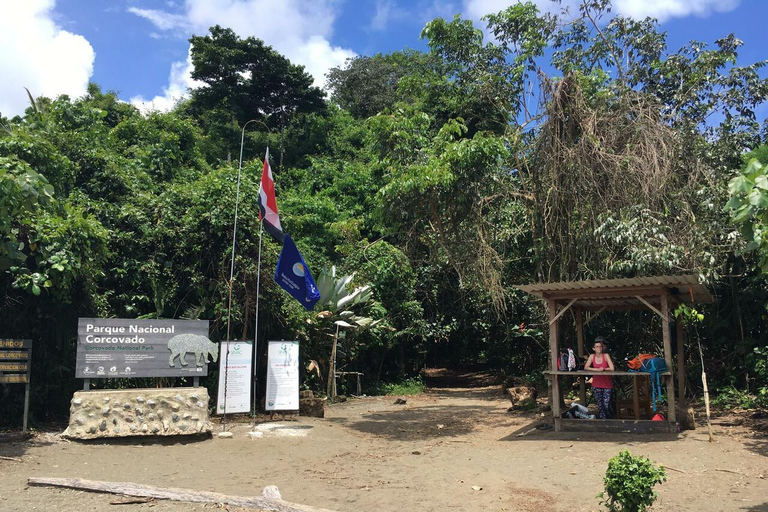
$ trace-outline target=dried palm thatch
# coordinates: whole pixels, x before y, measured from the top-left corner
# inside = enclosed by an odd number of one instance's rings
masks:
[[[546,247],[547,268],[542,271],[546,279],[555,280],[590,277],[590,262],[598,261],[593,236],[600,214],[642,204],[653,208],[659,206],[667,195],[674,173],[674,164],[679,153],[678,135],[664,121],[661,107],[650,95],[628,89],[617,92],[584,92],[590,89],[582,75],[571,73],[558,80],[543,79],[543,100],[546,119],[541,127],[536,151],[540,184],[542,192],[537,205]]]

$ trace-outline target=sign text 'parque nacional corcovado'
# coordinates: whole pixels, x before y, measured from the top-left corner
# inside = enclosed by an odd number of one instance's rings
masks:
[[[209,322],[192,320],[153,320],[80,318],[78,322],[78,339],[76,365],[76,377],[81,378],[191,377],[207,376],[207,365],[209,356],[216,362],[219,346],[208,339]]]

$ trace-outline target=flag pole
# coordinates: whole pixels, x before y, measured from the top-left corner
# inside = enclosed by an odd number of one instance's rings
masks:
[[[254,346],[253,353],[253,371],[252,400],[254,429],[256,425],[257,405],[258,377],[258,338],[259,316],[259,304],[260,282],[260,269],[262,242],[263,226],[263,220],[260,221],[259,244],[257,266],[257,282],[255,314]],[[268,157],[268,150],[266,158]]]
[[[241,136],[241,141],[237,179],[235,211],[232,241],[228,304],[227,323],[226,350],[224,365],[224,394],[223,401],[224,407],[222,432],[226,432],[227,406],[228,363],[229,349],[229,342],[231,338],[231,311],[234,277],[236,238],[239,208],[239,198],[242,167],[245,129],[249,123],[257,121],[255,120],[249,120],[243,126]]]

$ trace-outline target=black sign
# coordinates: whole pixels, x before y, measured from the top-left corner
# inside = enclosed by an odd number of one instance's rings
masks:
[[[89,379],[102,378],[173,377],[202,377],[207,375],[207,364],[209,356],[215,361],[218,356],[218,345],[208,340],[209,322],[190,320],[149,320],[80,318],[78,322],[78,338],[76,368],[76,377]]]
[[[29,378],[27,374],[4,374],[0,373],[0,383],[29,383]]]
[[[32,340],[27,339],[23,340],[9,339],[0,339],[0,349],[27,349],[31,348],[32,344]]]
[[[32,340],[0,339],[0,383],[7,384],[25,384],[25,393],[22,432],[27,433],[28,414],[30,389],[31,354],[32,346]]]
[[[29,355],[27,350],[11,351],[0,351],[0,361],[9,360],[28,360]]]
[[[31,340],[20,340],[0,339],[0,347],[6,350],[0,350],[0,383],[28,383],[30,371],[30,353],[32,345]]]

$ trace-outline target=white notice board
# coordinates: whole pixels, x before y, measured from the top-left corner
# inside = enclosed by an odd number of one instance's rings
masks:
[[[268,341],[268,365],[266,391],[266,410],[270,411],[285,410],[299,410],[299,341]]]
[[[219,368],[219,375],[216,414],[249,412],[251,408],[251,385],[253,345],[251,341],[224,341],[220,343]],[[226,412],[224,398],[225,388],[225,374],[226,376]]]

